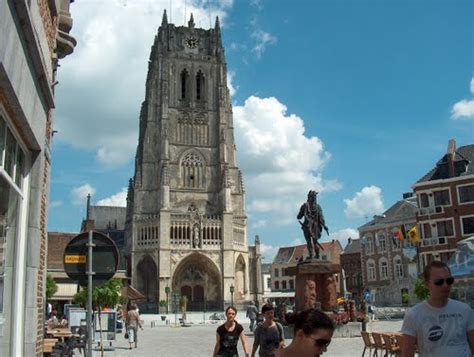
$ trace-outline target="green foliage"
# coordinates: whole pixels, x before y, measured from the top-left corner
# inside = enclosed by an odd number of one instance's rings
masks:
[[[46,285],[46,300],[50,300],[57,291],[58,289],[57,285],[54,280],[50,274],[47,274]]]
[[[122,284],[119,279],[111,279],[106,283],[100,286],[96,287],[93,291],[93,303],[98,306],[103,307],[113,307],[119,304],[127,303],[127,299],[121,296],[121,292]],[[74,295],[73,302],[85,307],[87,304],[88,292],[86,288],[85,289],[81,289],[81,291]]]
[[[415,285],[414,292],[418,299],[420,300],[424,300],[428,298],[430,293],[429,292],[428,288],[426,287],[425,282],[422,278],[420,278],[416,281]]]
[[[165,300],[160,300],[159,305],[159,306],[164,307],[168,306],[167,305],[167,301]]]
[[[408,292],[406,292],[402,294],[402,304],[407,305],[409,304],[411,296]]]

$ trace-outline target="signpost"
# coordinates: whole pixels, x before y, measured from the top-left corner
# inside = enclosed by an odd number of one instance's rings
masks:
[[[66,247],[64,254],[64,267],[66,274],[80,285],[88,288],[87,328],[88,334],[87,356],[92,357],[92,289],[103,284],[113,277],[118,267],[119,259],[119,255],[118,250],[114,242],[107,236],[99,232],[89,231],[80,234],[72,239]]]

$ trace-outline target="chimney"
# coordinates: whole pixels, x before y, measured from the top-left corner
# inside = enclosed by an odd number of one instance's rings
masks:
[[[448,174],[450,178],[455,176],[455,170],[454,163],[456,148],[456,143],[455,139],[451,139],[448,143],[447,161],[448,165]]]

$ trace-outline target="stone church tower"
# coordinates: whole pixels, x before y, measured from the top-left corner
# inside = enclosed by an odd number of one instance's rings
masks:
[[[167,22],[166,10],[151,50],[146,83],[146,93],[140,114],[139,141],[136,154],[134,179],[130,181],[127,203],[126,235],[132,284],[152,301],[167,299],[166,291],[188,296],[188,309],[202,309],[205,301],[207,308],[222,308],[222,301],[238,303],[249,299],[249,265],[246,215],[244,209],[244,188],[241,173],[236,165],[236,149],[234,141],[232,109],[226,79],[227,71],[218,17],[213,30],[196,29],[192,14],[187,26],[177,26]]]

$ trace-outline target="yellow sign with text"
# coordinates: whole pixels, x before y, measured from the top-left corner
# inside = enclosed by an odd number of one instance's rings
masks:
[[[81,264],[81,263],[85,264],[86,262],[86,256],[84,255],[65,255],[65,264]]]

